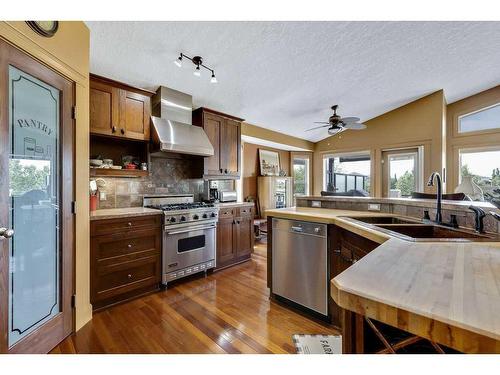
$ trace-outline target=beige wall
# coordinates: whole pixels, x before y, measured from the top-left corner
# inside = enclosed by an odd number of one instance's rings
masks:
[[[76,83],[76,104],[78,113],[76,121],[76,163],[75,167],[76,175],[76,199],[77,203],[76,226],[76,293],[76,329],[80,328],[92,318],[92,311],[90,303],[89,252],[89,224],[88,189],[89,129],[88,109],[89,98],[89,31],[83,22],[60,22],[57,34],[51,38],[45,38],[37,35],[23,21],[0,22],[0,37],[23,50],[64,76]]]
[[[288,135],[243,122],[242,125],[241,134],[244,135],[261,139],[274,142],[307,150],[313,151],[315,144],[312,142],[302,139]]]
[[[458,134],[458,117],[462,115],[470,113],[486,107],[500,103],[500,85],[490,89],[448,105],[447,110],[447,167],[448,173],[449,191],[453,191],[458,184],[459,176],[459,150],[470,148],[487,148],[493,146],[500,147],[500,129]]]
[[[316,144],[314,155],[314,194],[319,194],[323,187],[323,155],[330,153],[339,153],[361,151],[369,151],[371,155],[371,174],[372,196],[382,196],[382,150],[420,146],[424,146],[424,177],[428,176],[434,171],[442,172],[444,152],[442,136],[444,131],[446,108],[443,91],[441,90],[365,122],[367,129],[359,131],[347,131],[339,135],[326,138]],[[433,191],[426,187],[425,191]]]
[[[260,176],[259,154],[258,150],[261,149],[269,150],[278,152],[280,157],[280,168],[284,170],[290,176],[290,152],[244,142],[243,145],[243,160],[242,183],[243,200],[249,196],[257,198],[257,176]]]

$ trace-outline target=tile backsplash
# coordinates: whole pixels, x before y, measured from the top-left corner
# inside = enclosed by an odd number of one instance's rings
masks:
[[[199,173],[195,171],[198,167],[191,159],[156,158],[152,157],[149,165],[150,173],[148,177],[136,178],[98,178],[99,191],[106,194],[106,200],[99,200],[98,209],[131,207],[142,206],[143,195],[151,194],[193,194],[195,200],[200,200],[204,188],[203,179],[192,177]]]

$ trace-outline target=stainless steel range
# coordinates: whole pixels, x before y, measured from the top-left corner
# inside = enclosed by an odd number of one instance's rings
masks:
[[[212,204],[194,202],[193,195],[166,195],[164,196],[145,196],[143,206],[150,208],[160,209],[164,211],[163,256],[162,282],[166,286],[168,282],[193,274],[215,268],[216,230],[216,225],[218,218],[218,209]]]

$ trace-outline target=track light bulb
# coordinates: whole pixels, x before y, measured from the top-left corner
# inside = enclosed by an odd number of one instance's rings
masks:
[[[195,76],[200,77],[201,75],[201,73],[199,65],[198,65],[193,73]]]
[[[180,68],[182,67],[182,58],[180,55],[179,58],[175,60],[174,59],[174,64]]]
[[[212,73],[211,79],[211,83],[216,83],[218,82],[216,78],[214,73]]]

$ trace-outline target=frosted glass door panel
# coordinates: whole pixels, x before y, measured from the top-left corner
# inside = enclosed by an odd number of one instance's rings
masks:
[[[9,225],[16,233],[9,241],[10,268],[9,277],[9,346],[13,345],[34,330],[60,312],[60,282],[59,187],[59,143],[60,91],[10,65],[9,70],[9,136],[10,140],[9,169]]]

